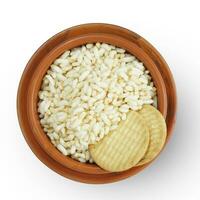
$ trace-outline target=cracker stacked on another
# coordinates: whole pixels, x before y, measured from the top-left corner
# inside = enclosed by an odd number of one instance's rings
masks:
[[[149,105],[145,105],[139,112],[131,111],[128,115],[127,119],[120,123],[119,127],[115,131],[111,132],[101,140],[95,144],[89,146],[89,150],[94,161],[102,168],[108,171],[113,172],[118,172],[122,171],[127,170],[135,166],[139,166],[147,163],[153,160],[159,153],[163,147],[165,143],[167,133],[166,124],[164,119],[161,113],[154,107]]]

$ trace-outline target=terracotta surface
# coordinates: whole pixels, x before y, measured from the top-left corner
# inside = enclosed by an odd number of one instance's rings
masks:
[[[60,33],[49,39],[46,43],[42,45],[32,57],[27,65],[20,82],[18,93],[17,104],[18,116],[20,125],[25,138],[32,150],[41,161],[53,170],[66,177],[83,182],[90,183],[106,183],[120,180],[135,174],[143,169],[146,165],[139,167],[133,168],[124,172],[118,173],[109,173],[101,169],[95,165],[80,163],[68,157],[63,156],[50,142],[48,138],[40,126],[37,111],[37,96],[41,83],[43,77],[52,61],[66,50],[89,42],[104,42],[119,46],[125,49],[140,59],[150,71],[158,91],[159,105],[159,109],[166,118],[168,133],[167,140],[172,132],[175,120],[176,106],[176,93],[173,78],[165,61],[155,49],[146,41],[138,35],[126,29],[117,26],[106,24],[85,24],[68,29]]]

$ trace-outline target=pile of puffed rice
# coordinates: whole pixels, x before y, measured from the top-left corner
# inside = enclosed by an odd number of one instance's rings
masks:
[[[96,142],[100,140],[111,131],[117,129],[118,125],[121,120],[126,120],[127,113],[131,110],[139,110],[145,104],[156,104],[156,88],[155,88],[148,70],[132,55],[126,53],[124,49],[118,48],[114,46],[103,43],[98,43],[94,44],[88,44],[65,52],[52,64],[44,77],[39,96],[38,110],[41,124],[51,141],[57,148],[61,152],[65,155],[68,155],[81,162],[93,162],[88,149],[88,145]]]

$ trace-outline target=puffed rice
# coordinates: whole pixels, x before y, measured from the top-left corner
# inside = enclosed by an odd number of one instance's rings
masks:
[[[65,52],[53,62],[43,80],[39,94],[39,98],[38,109],[41,125],[51,141],[62,154],[69,156],[81,162],[88,162],[92,163],[93,161],[88,150],[88,145],[97,142],[111,131],[116,130],[121,120],[126,120],[127,114],[130,110],[139,110],[145,104],[152,104],[157,107],[156,89],[151,79],[149,71],[145,69],[144,65],[133,56],[129,54],[123,49],[104,43],[97,43],[95,44],[87,44],[77,48]]]

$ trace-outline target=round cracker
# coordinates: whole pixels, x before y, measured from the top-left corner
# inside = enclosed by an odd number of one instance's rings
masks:
[[[137,112],[131,111],[128,115],[126,120],[121,122],[118,127],[115,131],[111,132],[101,140],[95,144],[89,146],[89,150],[93,159],[96,163],[98,165],[102,168],[108,171],[113,172],[118,172],[126,170],[136,165],[142,158],[145,154],[147,150],[149,143],[149,131],[143,119]]]
[[[160,112],[154,107],[150,105],[145,105],[139,112],[139,113],[144,119],[149,129],[150,135],[150,139],[149,146],[145,155],[142,159],[137,165],[137,166],[145,164],[153,160],[159,153],[162,149],[165,143],[167,134],[167,130],[165,120]]]

